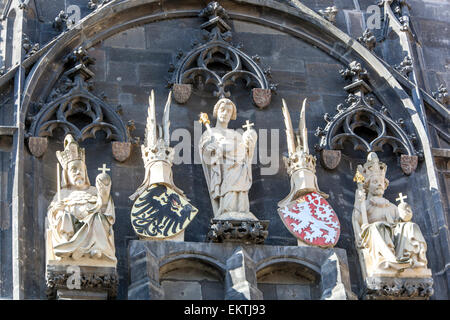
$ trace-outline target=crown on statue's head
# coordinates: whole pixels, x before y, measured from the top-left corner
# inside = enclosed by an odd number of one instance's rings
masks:
[[[302,169],[303,170],[308,170],[315,174],[316,170],[316,158],[313,156],[301,150],[297,150],[297,151],[289,156],[289,158],[284,157],[285,164],[287,168],[287,171],[290,177],[295,171]]]
[[[367,157],[367,160],[363,167],[361,174],[364,176],[365,181],[369,181],[372,176],[381,176],[385,178],[387,167],[388,166],[384,163],[379,161],[379,159],[376,153],[374,152],[370,152]]]
[[[71,134],[67,134],[64,140],[64,151],[57,151],[56,154],[57,158],[63,169],[67,169],[68,164],[73,161],[78,160],[85,162],[85,149],[79,147],[79,145],[76,141]]]
[[[156,143],[152,146],[147,146],[143,145],[141,146],[142,156],[144,163],[145,168],[153,162],[160,161],[166,162],[170,165],[172,164],[174,156],[174,150],[165,143],[163,139],[158,139]]]

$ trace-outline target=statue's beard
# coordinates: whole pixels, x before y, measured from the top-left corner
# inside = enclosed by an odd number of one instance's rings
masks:
[[[375,189],[372,193],[371,192],[372,196],[381,197],[384,195],[384,189],[382,188],[379,188]]]
[[[85,179],[83,177],[79,176],[73,179],[73,185],[77,187],[80,187],[85,185]]]

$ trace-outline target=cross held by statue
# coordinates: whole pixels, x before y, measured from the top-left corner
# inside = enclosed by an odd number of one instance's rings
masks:
[[[398,198],[395,200],[400,202],[401,203],[399,204],[404,203],[404,199],[407,199],[407,196],[402,194],[403,193],[399,193],[399,198]]]
[[[254,123],[250,123],[250,121],[248,120],[246,120],[246,125],[241,126],[248,131],[248,129],[249,131],[251,127],[254,126]]]
[[[100,168],[97,169],[103,173],[101,174],[105,174],[106,172],[112,170],[108,168],[107,169],[106,164],[102,164],[104,165]]]

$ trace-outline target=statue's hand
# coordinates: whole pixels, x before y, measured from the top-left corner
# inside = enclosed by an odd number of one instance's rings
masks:
[[[413,215],[412,210],[410,205],[405,202],[403,202],[399,204],[398,207],[399,216],[402,221],[407,222],[411,221]]]
[[[256,143],[257,135],[255,131],[256,130],[252,130],[254,129],[250,130],[244,131],[243,136],[243,140],[244,144],[248,147],[252,146]]]
[[[219,145],[216,141],[213,141],[206,145],[205,150],[205,151],[213,157],[214,156],[218,156],[219,158],[222,154],[222,151],[220,146]]]
[[[101,200],[102,205],[106,205],[110,195],[111,183],[111,179],[109,175],[105,173],[100,173],[96,178],[96,186],[98,194],[98,196]]]

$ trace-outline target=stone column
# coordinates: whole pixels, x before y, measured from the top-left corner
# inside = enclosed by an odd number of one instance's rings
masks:
[[[225,298],[227,300],[262,300],[263,298],[262,292],[257,287],[257,279],[256,275],[255,264],[246,251],[240,246],[239,246],[227,260],[226,265],[227,270],[225,282],[226,287]]]
[[[157,257],[152,253],[148,251],[142,251],[136,254],[131,254],[133,248],[130,246],[129,265],[130,285],[128,289],[128,300],[160,300],[164,298],[164,292],[160,284],[159,275],[159,263]]]
[[[321,300],[355,300],[357,299],[355,295],[351,290],[350,283],[348,264],[339,257],[337,253],[332,251],[330,255],[325,262],[321,267],[321,287],[322,293]]]

